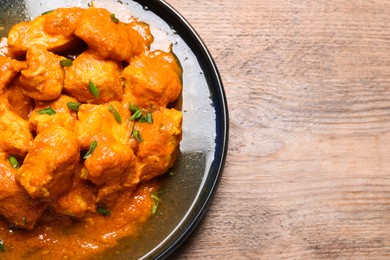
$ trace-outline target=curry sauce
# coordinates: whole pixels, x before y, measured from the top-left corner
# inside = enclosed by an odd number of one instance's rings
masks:
[[[173,53],[149,49],[153,39],[148,26],[134,18],[125,22],[119,21],[113,14],[102,8],[75,8],[59,8],[45,13],[31,21],[16,24],[9,30],[6,54],[0,56],[0,259],[85,259],[115,245],[119,239],[137,234],[143,223],[156,212],[159,199],[158,194],[159,188],[155,177],[162,175],[172,167],[176,159],[182,135],[182,114],[173,104],[178,103],[182,89],[181,77],[182,69]]]

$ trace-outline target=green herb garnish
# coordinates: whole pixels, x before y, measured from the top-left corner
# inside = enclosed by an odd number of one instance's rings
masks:
[[[142,110],[140,109],[138,109],[131,117],[130,119],[133,120],[139,119],[142,115]]]
[[[134,113],[138,110],[140,109],[135,105],[130,103],[129,108],[132,113]]]
[[[158,206],[161,201],[161,200],[158,196],[157,194],[153,193],[152,192],[151,197],[154,201],[154,205],[153,203],[151,214],[154,215],[156,214]]]
[[[98,213],[104,216],[110,216],[111,214],[111,212],[107,209],[103,207],[98,207],[97,210]]]
[[[151,214],[154,215],[156,214],[158,206],[158,203],[154,203],[152,207]]]
[[[154,123],[153,122],[152,114],[151,112],[147,112],[146,115],[141,117],[140,120],[141,123],[146,122],[150,124]]]
[[[86,154],[85,154],[83,158],[86,159],[91,156],[92,152],[93,153],[97,146],[97,141],[95,141],[97,140],[93,141],[90,145],[89,149]]]
[[[56,111],[52,108],[50,106],[48,107],[37,111],[35,112],[41,115],[43,114],[52,115],[56,114]]]
[[[75,111],[79,111],[79,106],[82,104],[78,102],[68,102],[67,105],[68,109]]]
[[[110,17],[112,22],[113,21],[115,23],[119,23],[119,19],[115,17],[115,14],[111,14]]]
[[[10,164],[12,167],[18,169],[16,168],[20,168],[20,166],[18,160],[17,161],[16,157],[12,156],[9,156],[8,161],[9,159]]]
[[[161,201],[157,194],[153,193],[152,192],[151,197],[155,202],[160,202]]]
[[[5,250],[4,241],[0,239],[0,251],[4,251]]]
[[[143,140],[141,134],[139,130],[134,130],[132,131],[132,135],[138,142],[142,142]]]
[[[110,104],[108,109],[111,113],[112,112],[113,115],[115,119],[118,123],[122,123],[122,121],[120,115],[116,109]]]
[[[90,80],[88,86],[90,91],[95,98],[98,98],[99,96],[99,90],[95,84]]]
[[[67,67],[72,65],[73,63],[74,62],[70,59],[62,59],[64,60],[60,60],[60,65],[63,67]]]

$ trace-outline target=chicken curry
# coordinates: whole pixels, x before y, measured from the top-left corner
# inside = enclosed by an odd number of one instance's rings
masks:
[[[167,172],[173,165],[176,159],[181,139],[182,114],[178,106],[182,89],[180,65],[173,53],[149,49],[153,39],[148,25],[135,19],[124,22],[118,20],[115,15],[104,9],[92,7],[82,8],[59,8],[45,13],[31,21],[16,24],[9,31],[7,42],[7,52],[0,56],[0,259],[85,259],[115,245],[119,239],[135,234],[143,223],[156,212],[159,197],[159,187],[155,178]]]

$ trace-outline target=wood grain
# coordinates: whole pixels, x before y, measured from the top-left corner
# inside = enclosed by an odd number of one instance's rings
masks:
[[[241,0],[192,0],[186,1],[168,0],[192,25],[205,42],[214,58],[222,76],[228,100],[230,116],[230,139],[228,157],[223,177],[211,208],[199,227],[180,249],[172,255],[172,259],[325,259],[331,258],[389,259],[390,255],[390,34],[390,2],[383,0],[370,1],[354,0],[341,1],[309,0]]]

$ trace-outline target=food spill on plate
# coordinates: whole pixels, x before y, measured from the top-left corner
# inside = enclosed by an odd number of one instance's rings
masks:
[[[182,133],[182,114],[180,110],[182,68],[172,51],[150,50],[153,39],[149,25],[134,18],[124,22],[105,9],[92,6],[87,8],[61,8],[44,13],[32,20],[14,25],[10,30],[6,44],[2,41],[0,63],[0,259],[63,259],[85,259],[114,246],[119,239],[136,234],[147,219],[155,214],[160,201],[157,177],[167,172],[175,162]]]

